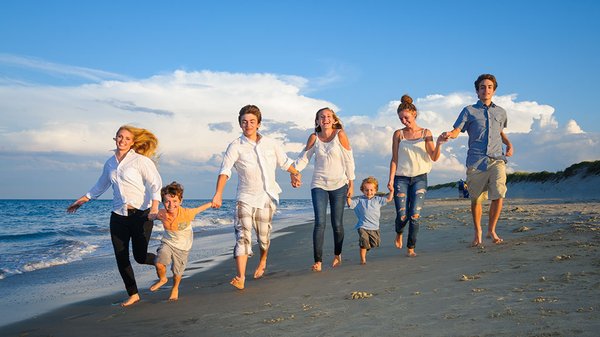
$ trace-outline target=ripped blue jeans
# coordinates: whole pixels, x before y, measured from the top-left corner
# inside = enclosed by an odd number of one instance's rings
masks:
[[[397,234],[402,234],[407,224],[409,225],[407,243],[407,248],[415,249],[420,220],[420,213],[424,203],[425,196],[427,189],[427,173],[413,177],[395,176],[394,181],[394,201],[396,209],[395,229]]]

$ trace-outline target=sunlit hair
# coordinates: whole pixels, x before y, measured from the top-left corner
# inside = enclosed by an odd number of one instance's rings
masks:
[[[161,198],[164,203],[166,196],[177,197],[181,200],[183,200],[183,192],[184,190],[182,185],[174,181],[173,182],[166,186],[161,189]]]
[[[369,183],[374,185],[377,192],[378,188],[378,183],[377,179],[372,176],[370,176],[364,179],[363,180],[361,184],[360,190],[364,192],[364,188],[365,184],[369,184]]]
[[[321,128],[318,121],[319,121],[319,114],[322,112],[327,110],[331,112],[334,120],[333,129],[343,129],[343,126],[340,119],[332,109],[328,107],[325,107],[318,110],[315,117],[315,132],[321,132]]]
[[[417,109],[415,105],[413,104],[413,100],[410,96],[405,94],[401,98],[401,102],[397,108],[397,112],[399,115],[402,111],[407,110],[413,113],[413,115],[416,119],[418,112],[417,114]]]
[[[129,125],[123,125],[118,129],[117,133],[122,130],[127,130],[133,134],[134,144],[130,147],[137,153],[153,159],[155,158],[156,152],[158,145],[158,140],[156,136],[151,132],[147,129],[139,128]]]
[[[261,123],[262,118],[260,109],[257,106],[253,105],[247,105],[243,107],[242,107],[239,113],[238,121],[241,127],[242,117],[243,115],[247,114],[251,114],[256,116],[259,124]]]
[[[494,86],[494,90],[496,90],[498,86],[497,81],[494,75],[490,74],[481,74],[474,83],[476,91],[478,91],[480,82],[487,79],[488,80],[492,81]]]

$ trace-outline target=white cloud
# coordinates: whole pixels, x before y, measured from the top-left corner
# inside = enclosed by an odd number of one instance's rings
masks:
[[[188,181],[198,197],[211,197],[221,156],[228,143],[240,135],[237,119],[238,109],[247,104],[256,104],[264,112],[262,130],[283,141],[288,152],[299,152],[313,127],[315,111],[324,106],[336,107],[333,103],[303,95],[311,82],[301,77],[271,74],[243,74],[204,71],[196,72],[176,71],[139,80],[114,80],[69,87],[25,85],[14,82],[0,82],[0,154],[3,158],[0,171],[16,177],[22,173],[10,168],[9,163],[16,153],[43,158],[39,163],[45,163],[29,168],[40,175],[50,174],[49,167],[67,172],[86,172],[86,177],[99,174],[98,160],[104,160],[114,145],[112,138],[121,124],[132,124],[150,129],[160,139],[160,170],[166,180]],[[561,128],[554,116],[554,108],[535,102],[517,100],[516,94],[495,97],[494,101],[507,110],[509,122],[507,132],[515,148],[515,156],[510,159],[509,170],[542,171],[560,170],[575,162],[600,159],[599,134],[585,133],[573,119]],[[357,165],[357,180],[372,174],[387,184],[389,162],[391,155],[391,136],[394,130],[402,127],[396,113],[397,101],[382,103],[382,108],[373,115],[340,115],[353,147]],[[414,98],[419,112],[418,121],[421,126],[431,129],[435,136],[450,129],[462,108],[476,101],[475,95],[467,93],[452,93],[447,95],[437,94]],[[434,185],[464,177],[467,139],[464,135],[444,145],[441,158],[435,165],[429,179]],[[306,172],[304,189],[292,193],[283,179],[281,184],[288,196],[309,197],[310,172]],[[95,181],[91,180],[73,182],[73,189],[83,192]],[[54,190],[64,191],[63,182],[48,178],[48,185],[55,184]],[[1,196],[19,197],[10,191]],[[34,197],[39,194],[32,192],[21,197]]]

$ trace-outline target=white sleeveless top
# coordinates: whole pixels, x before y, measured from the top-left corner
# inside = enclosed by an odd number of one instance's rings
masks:
[[[426,129],[423,129],[421,138],[411,140],[405,139],[404,136],[403,130],[400,130],[400,140],[398,146],[398,158],[396,171],[395,175],[409,177],[413,177],[430,172],[432,168],[432,162],[427,152],[425,145],[425,134]]]
[[[314,146],[307,151],[303,151],[299,156],[295,163],[295,167],[300,171],[305,168],[314,154],[315,156],[314,170],[311,184],[311,188],[321,188],[329,191],[338,189],[348,183],[348,180],[355,180],[354,170],[355,166],[353,156],[351,150],[346,150],[340,143],[337,132],[334,137],[330,142],[322,142],[317,135]]]

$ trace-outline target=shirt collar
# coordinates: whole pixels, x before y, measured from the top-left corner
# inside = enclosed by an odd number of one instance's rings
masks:
[[[489,106],[485,106],[481,100],[478,100],[475,106],[478,108],[482,108],[486,107],[488,108],[492,107],[496,107],[495,103],[492,101]]]
[[[254,141],[248,138],[242,133],[241,137],[240,138],[243,144],[244,143],[256,144],[262,139],[263,135],[257,132],[258,138],[258,142],[254,142]]]

